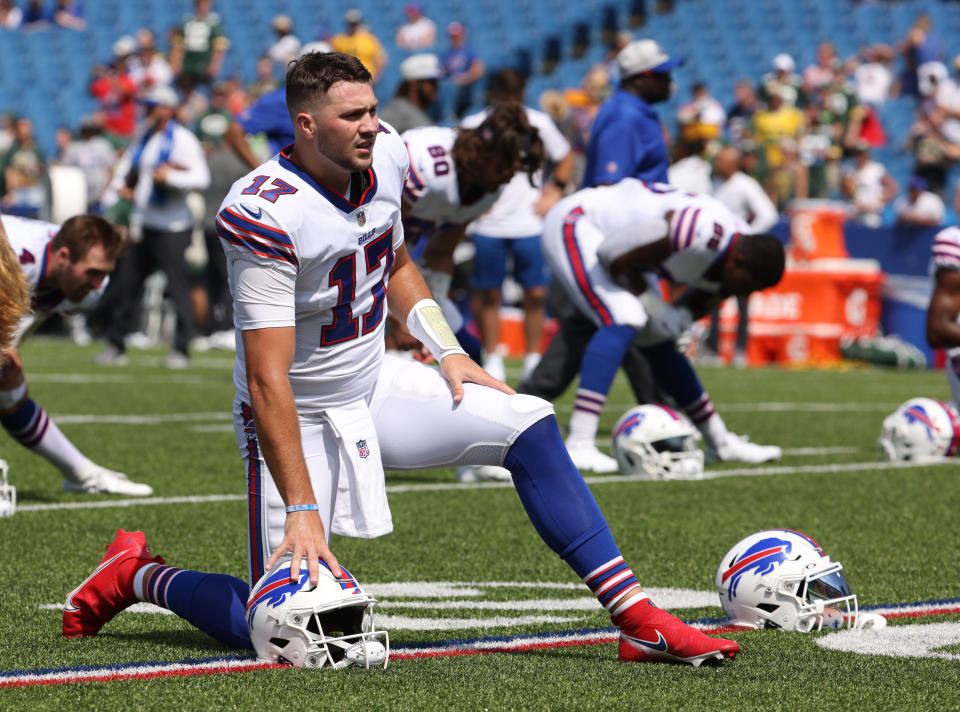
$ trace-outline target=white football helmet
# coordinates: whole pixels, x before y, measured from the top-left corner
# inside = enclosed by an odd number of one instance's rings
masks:
[[[343,578],[336,579],[324,562],[320,561],[320,577],[316,587],[310,583],[306,561],[302,562],[299,581],[289,580],[290,560],[288,556],[264,575],[252,589],[247,605],[246,616],[251,639],[259,659],[271,662],[318,668],[328,665],[336,669],[355,665],[363,667],[386,667],[389,656],[389,637],[387,632],[375,630],[373,616],[374,598],[363,591],[349,572],[342,566]]]
[[[960,416],[951,405],[935,399],[919,397],[908,400],[883,421],[882,431],[878,443],[881,455],[891,461],[915,461],[934,460],[955,455],[960,444]]]
[[[738,542],[723,558],[716,572],[715,582],[723,609],[734,625],[758,629],[769,628],[803,632],[825,628],[857,627],[858,610],[857,601],[842,573],[842,565],[828,557],[814,540],[799,532],[783,529],[759,531]]]
[[[703,477],[704,465],[704,454],[697,444],[700,434],[685,416],[663,405],[641,405],[628,410],[616,423],[613,433],[613,452],[622,474],[642,474],[654,479],[697,479]]]

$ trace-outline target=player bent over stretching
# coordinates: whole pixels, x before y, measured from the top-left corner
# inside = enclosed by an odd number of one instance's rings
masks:
[[[70,314],[87,309],[99,299],[122,247],[121,238],[109,222],[96,215],[80,215],[69,219],[60,227],[50,223],[8,216],[2,218],[9,243],[16,254],[31,291],[31,313],[22,319],[17,328],[15,344],[52,313]],[[0,354],[0,424],[15,440],[61,469],[64,477],[64,490],[68,492],[103,493],[143,496],[153,493],[149,485],[130,481],[125,474],[112,471],[91,461],[64,435],[46,412],[29,395],[19,354],[14,347]]]
[[[235,431],[248,477],[249,575],[252,582],[288,554],[294,581],[305,557],[314,583],[322,560],[338,578],[342,572],[327,542],[328,533],[371,538],[393,530],[382,469],[416,469],[471,464],[503,465],[510,470],[521,501],[540,536],[589,586],[621,629],[620,659],[698,664],[736,655],[738,643],[706,636],[652,604],[623,560],[602,513],[565,451],[550,404],[534,397],[515,395],[463,354],[404,246],[400,216],[401,193],[409,162],[402,142],[390,126],[379,123],[370,74],[355,57],[335,53],[304,55],[287,72],[287,102],[296,132],[295,143],[234,184],[219,213],[220,234],[228,257],[237,324],[242,336],[235,369]],[[140,599],[168,608],[225,644],[251,648],[244,610],[251,587],[231,576],[176,569],[151,553],[142,533],[120,531],[95,572],[67,597],[62,626],[65,637],[93,635],[119,611]],[[383,326],[387,300],[394,314],[436,355],[441,370],[384,356]]]

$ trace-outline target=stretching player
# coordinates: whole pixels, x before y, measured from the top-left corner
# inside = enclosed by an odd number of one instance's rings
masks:
[[[422,257],[424,277],[441,306],[459,341],[477,363],[481,358],[481,343],[466,330],[458,310],[447,299],[454,269],[454,249],[463,237],[467,224],[487,211],[494,205],[505,187],[518,172],[526,173],[531,184],[543,161],[544,148],[537,129],[531,126],[522,105],[499,105],[475,128],[424,127],[407,131],[402,135],[410,157],[410,169],[403,192],[403,224],[408,241],[412,242],[423,236],[427,240]]]
[[[612,473],[618,469],[616,461],[598,450],[595,443],[599,419],[616,372],[635,337],[650,364],[656,383],[684,410],[705,437],[708,459],[757,463],[780,458],[780,447],[757,445],[728,431],[684,354],[678,352],[676,340],[721,297],[743,296],[778,283],[784,270],[783,246],[770,235],[740,235],[746,224],[722,204],[708,196],[687,194],[658,183],[649,184],[627,177],[618,184],[582,190],[562,200],[547,216],[543,236],[544,253],[556,276],[577,309],[592,320],[598,329],[583,346],[579,383],[566,444],[574,463],[581,469]],[[694,288],[685,299],[686,306],[675,308],[659,299],[657,274]]]
[[[32,313],[21,320],[16,335],[17,343],[51,313],[71,314],[89,308],[101,295],[106,281],[122,248],[122,241],[110,222],[94,215],[81,215],[69,219],[60,227],[49,223],[7,216],[2,218],[9,242],[15,253],[32,292],[31,303]],[[119,494],[143,496],[153,493],[151,486],[130,481],[125,474],[112,471],[94,463],[76,448],[41,407],[29,395],[18,350],[13,348],[0,355],[0,424],[16,440],[60,469],[64,477],[64,491],[71,492]]]
[[[935,235],[932,247],[931,266],[935,284],[927,312],[926,329],[928,343],[933,348],[947,348],[948,363],[945,369],[954,404],[960,404],[960,227],[949,227],[940,231]]]
[[[338,578],[342,572],[327,542],[329,534],[374,538],[393,530],[382,469],[416,469],[471,463],[505,465],[511,470],[522,504],[541,537],[590,587],[621,629],[619,656],[622,660],[699,663],[733,657],[740,647],[732,641],[708,637],[653,605],[626,564],[590,491],[566,455],[550,403],[513,393],[464,355],[404,246],[400,194],[410,164],[403,143],[388,125],[379,123],[370,74],[355,57],[333,53],[305,55],[290,66],[286,80],[288,106],[296,131],[295,143],[236,183],[223,202],[219,217],[241,342],[235,366],[235,429],[248,479],[249,572],[252,583],[289,554],[293,581],[304,558],[316,583],[321,559]],[[143,534],[120,531],[94,573],[67,597],[63,620],[64,636],[93,635],[119,611],[140,599],[163,605],[227,645],[252,647],[244,612],[250,587],[238,578],[172,568],[149,551]],[[440,362],[440,370],[384,354],[385,297],[392,311]]]

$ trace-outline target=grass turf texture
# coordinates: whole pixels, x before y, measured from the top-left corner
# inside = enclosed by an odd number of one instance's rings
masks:
[[[281,708],[307,704],[321,710],[343,705],[391,709],[599,709],[617,706],[696,709],[793,709],[825,706],[849,709],[960,709],[960,665],[958,661],[875,657],[823,650],[810,637],[769,631],[734,634],[744,650],[736,662],[715,670],[617,664],[613,644],[520,653],[395,662],[385,672],[276,670],[198,677],[0,690],[2,709],[252,709],[267,700]],[[959,500],[955,467],[939,467],[725,478],[694,483],[620,482],[613,476],[591,486],[629,563],[645,585],[710,590],[718,560],[740,537],[764,527],[793,527],[814,536],[841,563],[862,605],[960,596],[960,545],[954,532]],[[244,503],[228,502],[26,512],[0,521],[0,670],[179,660],[232,653],[173,616],[121,614],[96,637],[71,642],[60,638],[60,613],[38,607],[58,601],[91,571],[117,527],[146,530],[153,549],[174,565],[246,576]],[[134,352],[132,366],[114,370],[92,366],[93,348],[82,349],[59,341],[35,339],[22,350],[33,397],[52,414],[194,414],[196,421],[144,424],[66,423],[61,428],[96,461],[152,484],[158,497],[244,493],[244,479],[228,419],[232,395],[229,357],[200,354],[186,372],[164,371],[157,352]],[[569,569],[540,542],[511,489],[393,492],[394,534],[374,541],[334,538],[333,550],[362,583],[400,581],[576,581]],[[703,369],[702,377],[730,428],[787,448],[840,447],[842,453],[785,455],[784,466],[871,461],[882,418],[913,395],[948,396],[943,374],[858,370],[839,372]],[[61,494],[60,473],[4,436],[3,457],[8,460],[21,505],[115,499]],[[610,626],[600,606],[594,611],[576,611],[576,622],[452,631],[393,631],[392,644]],[[587,591],[493,589],[485,599],[583,597]],[[603,438],[630,403],[628,388],[618,380],[600,428]],[[388,485],[453,482],[452,470],[388,474]],[[484,617],[497,611],[388,610],[387,614]],[[721,615],[720,606],[676,611],[684,618]],[[800,403],[787,410],[756,409],[753,403]],[[569,415],[569,396],[558,403],[561,425]],[[809,411],[820,403],[863,404]]]

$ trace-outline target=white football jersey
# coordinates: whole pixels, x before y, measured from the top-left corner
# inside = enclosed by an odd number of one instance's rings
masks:
[[[364,174],[354,174],[348,199],[312,179],[281,152],[236,182],[223,201],[217,218],[217,229],[227,257],[231,293],[234,301],[237,330],[292,326],[296,328],[296,353],[288,375],[300,414],[370,398],[383,355],[386,286],[396,250],[403,242],[400,196],[409,161],[402,141],[389,125],[381,124],[371,168]],[[249,403],[242,339],[238,333],[234,379],[239,399]]]
[[[934,237],[931,255],[930,270],[934,275],[939,270],[960,270],[960,227],[949,227],[939,231]],[[954,403],[960,403],[960,347],[955,347],[947,350],[948,361],[946,372],[948,383],[951,389],[952,396]]]
[[[409,155],[410,167],[403,191],[404,200],[412,207],[405,220],[405,227],[409,237],[424,235],[437,230],[466,224],[488,210],[496,201],[504,186],[493,193],[487,193],[464,205],[451,152],[457,135],[456,129],[440,127],[423,127],[405,131],[402,137]]]
[[[108,280],[105,279],[100,288],[92,290],[80,303],[67,300],[59,289],[41,289],[40,284],[46,275],[50,253],[50,242],[59,230],[59,226],[52,223],[7,215],[2,215],[2,223],[10,244],[17,255],[23,272],[26,276],[31,292],[31,313],[21,320],[17,329],[16,342],[20,341],[24,335],[52,313],[74,314],[88,309],[96,303],[102,295]]]
[[[467,231],[490,237],[510,238],[540,236],[544,220],[534,212],[534,206],[541,196],[543,172],[540,170],[534,173],[532,186],[529,175],[525,172],[518,172],[506,186],[493,206],[471,223]],[[565,158],[571,149],[570,144],[550,117],[546,113],[527,107],[523,107],[530,125],[536,128],[544,146],[546,156],[554,163],[558,163]],[[464,118],[461,125],[467,128],[477,128],[489,114],[489,109]]]
[[[580,207],[584,217],[605,236],[596,250],[602,264],[606,264],[638,247],[669,236],[671,255],[658,268],[662,275],[673,282],[686,284],[711,292],[719,291],[721,259],[738,234],[750,231],[746,222],[712,196],[685,193],[665,184],[644,182],[634,178],[627,178],[613,185],[584,189],[561,201],[554,209],[566,211]],[[559,230],[559,234],[544,235],[544,240],[562,241],[565,235]]]

